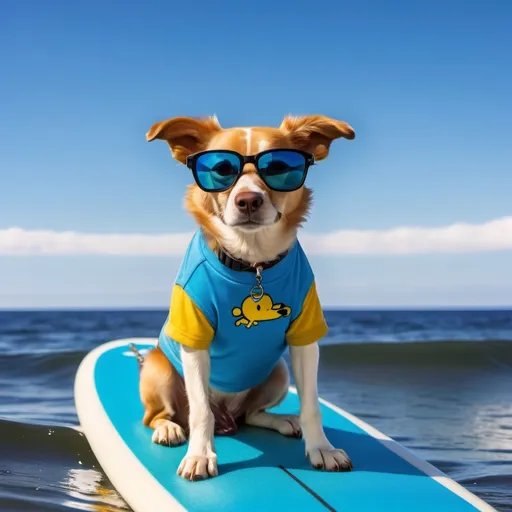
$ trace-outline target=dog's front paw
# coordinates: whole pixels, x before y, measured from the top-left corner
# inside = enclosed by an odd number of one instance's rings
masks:
[[[160,424],[155,429],[152,436],[153,443],[169,446],[178,446],[184,444],[186,441],[185,433],[182,427],[172,421],[166,420],[160,420]]]
[[[181,462],[177,472],[177,474],[183,478],[193,481],[201,480],[218,475],[217,460],[216,453],[210,452],[205,456],[186,455]]]
[[[328,471],[341,472],[353,470],[352,462],[344,450],[336,449],[330,445],[323,446],[314,448],[308,450],[307,454],[313,467],[316,469],[322,469]]]

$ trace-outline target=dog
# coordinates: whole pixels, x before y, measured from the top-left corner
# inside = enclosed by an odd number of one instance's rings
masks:
[[[190,442],[176,473],[187,480],[199,480],[219,474],[213,436],[234,434],[241,423],[274,430],[286,436],[303,437],[306,455],[314,468],[330,471],[351,471],[352,464],[346,452],[331,445],[323,430],[317,388],[319,353],[318,341],[328,332],[316,290],[314,276],[296,233],[305,221],[311,206],[312,192],[304,183],[309,168],[328,156],[330,145],[336,138],[354,139],[355,133],[350,124],[320,115],[298,117],[286,116],[279,127],[222,128],[216,117],[201,118],[177,117],[155,123],[146,134],[147,142],[159,139],[167,142],[175,160],[187,166],[195,178],[185,197],[185,208],[199,224],[182,263],[172,291],[169,314],[160,334],[158,345],[144,357],[140,371],[140,394],[144,409],[143,424],[153,429],[152,442],[172,446]],[[287,347],[290,351],[290,361],[300,401],[300,416],[267,412],[282,401],[287,393],[290,381],[287,366],[282,356]]]

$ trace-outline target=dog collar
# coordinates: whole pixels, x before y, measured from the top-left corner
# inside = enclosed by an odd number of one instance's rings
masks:
[[[275,259],[270,261],[257,263],[258,264],[251,264],[242,260],[235,259],[227,253],[225,251],[221,250],[218,255],[219,261],[228,268],[236,271],[257,273],[257,270],[259,267],[260,271],[268,269],[276,265],[285,258],[289,251],[282,253]]]

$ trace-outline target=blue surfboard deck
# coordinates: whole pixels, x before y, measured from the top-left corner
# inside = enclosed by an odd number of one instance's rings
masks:
[[[107,343],[90,352],[81,364],[75,381],[75,398],[80,423],[93,451],[113,484],[135,512],[158,510],[221,511],[304,510],[312,512],[339,511],[363,512],[388,511],[448,511],[453,512],[490,511],[494,509],[429,464],[417,458],[402,446],[350,414],[322,400],[323,422],[326,434],[332,444],[346,450],[353,461],[354,471],[347,473],[329,473],[313,469],[305,457],[303,442],[265,429],[246,426],[232,437],[215,437],[220,476],[195,483],[176,476],[176,470],[188,446],[170,448],[151,443],[152,430],[142,424],[143,408],[138,393],[138,364],[128,346],[133,342],[142,352],[154,346],[156,339],[127,339]],[[292,387],[287,397],[274,411],[282,413],[299,413],[299,400]]]

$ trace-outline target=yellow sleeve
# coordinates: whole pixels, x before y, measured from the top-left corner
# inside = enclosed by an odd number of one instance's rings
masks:
[[[328,329],[316,290],[316,285],[314,280],[304,301],[301,312],[297,318],[292,322],[287,332],[286,338],[289,345],[300,346],[304,346],[318,341],[327,334]]]
[[[199,349],[208,349],[214,336],[214,330],[204,314],[196,305],[182,287],[174,284],[171,300],[169,319],[164,329],[165,334],[177,342],[192,348]]]

